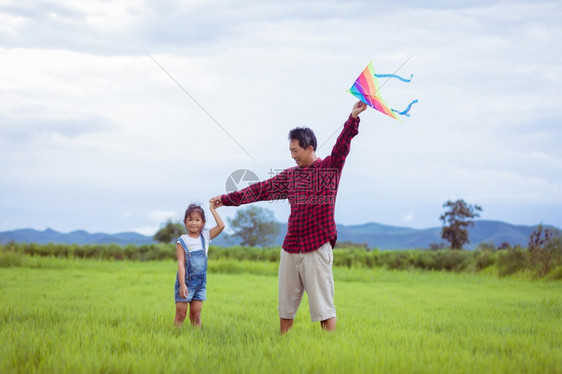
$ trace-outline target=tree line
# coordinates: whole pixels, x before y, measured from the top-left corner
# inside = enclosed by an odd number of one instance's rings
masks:
[[[562,279],[562,238],[558,233],[539,225],[529,238],[527,247],[512,246],[507,243],[496,249],[492,243],[480,243],[475,251],[462,251],[462,246],[469,242],[468,227],[473,224],[473,219],[478,217],[482,210],[480,206],[467,204],[463,199],[448,201],[442,206],[447,209],[439,218],[443,221],[442,238],[451,243],[449,248],[436,247],[434,251],[422,250],[405,250],[383,251],[369,249],[367,245],[347,242],[339,242],[334,251],[334,266],[382,267],[399,270],[418,269],[443,271],[470,271],[477,272],[491,269],[501,276],[522,272],[528,272],[535,278]],[[180,223],[169,221],[155,234],[154,239],[162,243],[156,244],[122,246],[115,244],[103,245],[93,244],[89,245],[63,244],[10,243],[0,246],[0,267],[21,266],[27,256],[40,256],[70,258],[89,258],[109,260],[125,260],[146,261],[176,259],[174,241],[185,232],[185,227]],[[279,233],[279,228],[270,210],[252,206],[246,209],[240,209],[234,218],[228,220],[234,232],[229,236],[239,238],[242,245],[234,247],[213,246],[210,256],[214,259],[221,259],[241,261],[279,261],[279,248],[267,247]]]
[[[384,268],[394,270],[409,270],[416,269],[434,271],[485,273],[495,274],[501,277],[521,273],[527,277],[555,280],[562,280],[562,238],[554,237],[545,242],[542,234],[543,244],[529,248],[514,248],[499,250],[484,244],[479,246],[473,251],[463,251],[447,249],[432,250],[396,250],[390,251],[368,250],[364,247],[338,248],[334,250],[334,266],[354,268]],[[0,245],[0,268],[27,266],[33,267],[33,260],[35,256],[58,258],[107,260],[116,261],[159,261],[163,260],[176,261],[176,252],[174,244],[156,244],[120,246],[116,244],[102,245],[39,244],[33,243],[12,243]],[[209,252],[210,262],[227,270],[233,262],[279,262],[280,247],[259,248],[246,246],[220,247],[212,245]]]
[[[237,210],[234,218],[228,218],[229,228],[232,233],[222,235],[223,241],[234,239],[243,246],[257,246],[266,247],[271,245],[279,234],[279,226],[271,210],[255,206]],[[468,227],[475,225],[473,220],[481,216],[482,206],[475,204],[469,204],[462,199],[458,199],[454,201],[450,200],[442,204],[446,211],[438,218],[443,222],[441,237],[449,244],[441,243],[430,243],[430,249],[434,250],[448,248],[455,250],[462,250],[464,245],[470,243]],[[156,242],[169,243],[174,241],[186,231],[182,223],[169,220],[156,233],[153,238]],[[348,248],[359,246],[367,248],[367,244],[347,242],[343,245]],[[504,243],[500,246],[504,249],[512,246],[508,243]],[[544,233],[549,236],[548,230]]]

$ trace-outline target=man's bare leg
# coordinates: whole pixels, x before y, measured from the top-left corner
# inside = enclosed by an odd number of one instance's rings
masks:
[[[285,334],[291,327],[292,329],[293,321],[295,320],[291,319],[286,319],[280,318],[280,329],[281,335]]]
[[[336,329],[336,317],[335,317],[322,321],[321,322],[321,326],[323,330],[328,331],[335,331]]]

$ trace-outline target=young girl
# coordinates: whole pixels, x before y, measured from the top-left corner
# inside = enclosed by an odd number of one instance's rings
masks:
[[[215,209],[215,204],[210,205],[211,212],[217,225],[209,230],[204,230],[206,220],[204,211],[199,205],[190,204],[185,212],[184,221],[187,232],[179,238],[176,245],[178,268],[175,284],[175,299],[176,305],[175,326],[180,327],[186,317],[188,304],[191,324],[197,327],[201,326],[200,314],[202,307],[202,302],[206,300],[207,255],[210,241],[221,233],[225,227],[224,223]]]

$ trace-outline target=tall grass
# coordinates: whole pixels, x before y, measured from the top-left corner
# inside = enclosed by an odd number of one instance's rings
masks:
[[[393,270],[401,270],[418,269],[434,271],[469,272],[474,273],[478,272],[493,273],[501,277],[519,273],[524,274],[530,278],[542,278],[554,280],[562,280],[562,239],[557,237],[539,250],[534,251],[518,248],[499,250],[482,249],[472,251],[464,251],[444,249],[434,251],[426,250],[367,251],[363,249],[334,249],[334,265],[343,267],[382,268]],[[133,245],[121,246],[115,244],[105,245],[75,245],[53,244],[40,245],[33,243],[10,243],[6,245],[0,245],[0,267],[14,266],[21,261],[20,255],[25,255],[66,258],[82,258],[120,260],[151,261],[177,258],[174,244],[154,244],[137,246]],[[243,261],[261,261],[278,263],[280,248],[267,248],[233,247],[225,248],[212,246],[210,250],[210,258]]]
[[[406,271],[335,267],[338,330],[332,334],[322,332],[317,323],[310,324],[306,296],[297,315],[293,329],[284,337],[278,334],[276,264],[271,262],[237,261],[230,259],[210,260],[208,299],[203,305],[202,330],[194,330],[189,325],[177,331],[172,325],[174,313],[173,288],[176,266],[174,261],[141,262],[64,259],[26,256],[17,267],[0,268],[0,373],[110,372],[114,373],[231,372],[339,372],[352,373],[381,372],[454,373],[499,372],[557,373],[562,365],[562,324],[562,296],[559,283],[490,277],[467,273]]]

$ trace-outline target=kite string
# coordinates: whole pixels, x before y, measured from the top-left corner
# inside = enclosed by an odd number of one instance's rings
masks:
[[[409,79],[407,79],[395,74],[376,74],[375,72],[374,76],[378,78],[396,78],[404,82],[409,83],[410,83],[413,77],[413,74],[411,74]],[[404,115],[405,116],[410,117],[409,111],[410,111],[412,105],[418,102],[417,98],[411,102],[409,104],[405,110],[401,111],[392,108],[391,110],[395,113],[400,115]]]
[[[317,147],[317,150],[320,150],[323,146],[327,144],[327,143],[331,138],[335,136],[335,134],[339,132],[343,126],[344,125],[340,125],[324,142]],[[393,73],[397,73],[416,53],[414,53],[408,57]],[[388,82],[388,78],[380,85],[379,90],[381,90],[384,85]]]
[[[411,74],[409,79],[401,77],[401,76],[394,74],[376,74],[375,72],[374,76],[378,78],[395,78],[407,83],[410,83],[413,78],[413,74]],[[391,110],[395,113],[399,115],[403,115],[409,117],[411,115],[407,112],[409,112],[413,104],[417,103],[419,101],[416,99],[409,103],[409,104],[405,110],[401,111],[391,108]]]
[[[145,52],[160,68],[162,70],[172,79],[181,90],[191,98],[194,103],[200,107],[215,124],[219,126],[223,131],[225,133],[254,161],[257,162],[257,160],[234,138],[211,114],[211,113],[206,110],[178,81],[149,53],[145,49]]]
[[[168,296],[166,296],[166,298],[162,303],[153,313],[153,319],[156,320],[156,314],[170,299],[174,297],[175,294],[173,292],[172,295]]]
[[[345,250],[351,259],[356,262],[375,283],[394,301],[412,320],[416,320],[401,303],[378,281],[368,270],[365,266],[364,264],[363,264],[353,256],[352,252],[347,248],[345,248]]]
[[[172,294],[165,297],[165,298],[161,304],[153,311],[153,318],[155,322],[156,320],[157,314],[169,301],[175,297],[175,292],[172,292]],[[222,238],[218,239],[222,241],[221,242],[217,243],[223,247],[224,247],[224,245],[229,243],[229,241],[232,243],[229,239],[231,238]]]
[[[345,249],[350,258],[354,261],[359,264],[359,265],[372,280],[392,299],[411,319],[416,320],[401,303],[378,281],[360,261],[358,261],[349,249]],[[317,226],[319,228],[326,233],[330,233],[316,218],[312,217],[312,219]]]

